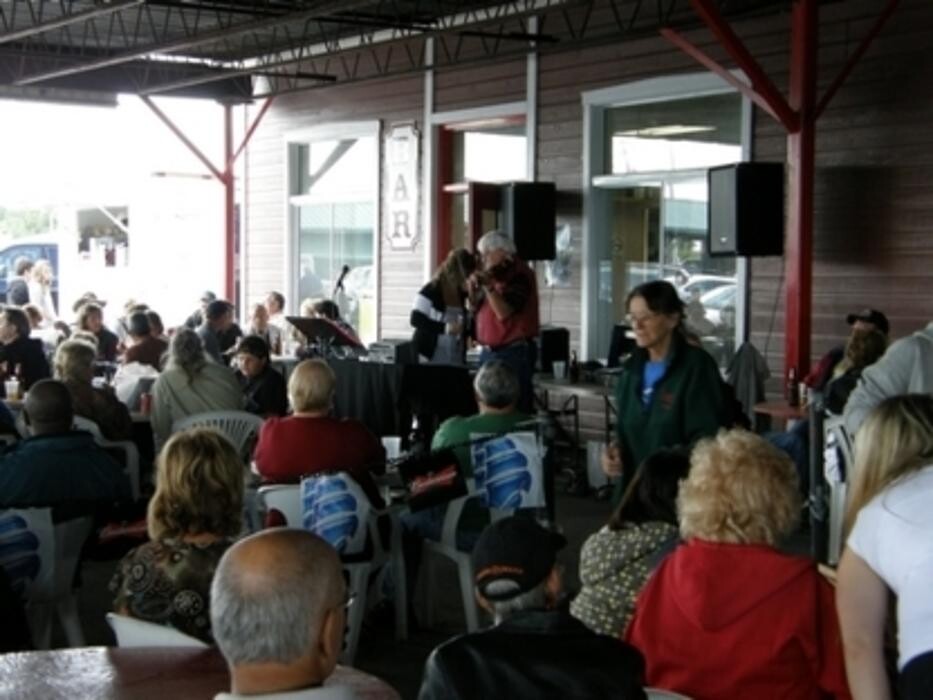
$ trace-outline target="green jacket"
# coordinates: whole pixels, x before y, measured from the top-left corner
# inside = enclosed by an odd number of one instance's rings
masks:
[[[655,387],[650,405],[646,409],[642,404],[641,396],[644,368],[648,358],[648,351],[637,349],[626,363],[617,383],[616,403],[618,411],[617,435],[623,462],[623,476],[616,485],[613,495],[614,505],[620,501],[626,487],[640,464],[657,449],[681,446],[690,447],[700,438],[712,436],[728,422],[721,377],[714,360],[704,349],[688,345],[679,333],[675,333],[670,350],[670,362],[665,373]]]

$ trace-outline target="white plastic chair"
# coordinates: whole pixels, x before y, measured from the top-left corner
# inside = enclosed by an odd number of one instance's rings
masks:
[[[247,452],[247,448],[257,437],[263,421],[262,417],[243,411],[216,411],[195,414],[176,420],[172,426],[172,434],[194,427],[210,427],[215,429],[226,437],[233,445],[240,456],[248,463],[250,456]]]
[[[118,647],[126,648],[141,647],[171,647],[208,648],[207,644],[201,640],[183,633],[172,627],[141,620],[111,612],[107,612],[106,619],[108,624],[114,633]]]
[[[849,479],[848,471],[851,470],[854,460],[852,441],[845,427],[842,416],[829,416],[824,419],[823,427],[824,431],[824,475],[829,486],[829,514],[827,552],[827,563],[832,566],[838,564],[844,543],[842,530],[847,500],[847,486]]]
[[[387,512],[373,509],[368,498],[356,481],[345,472],[308,477],[302,480],[300,489],[301,521],[303,528],[315,533],[330,543],[340,554],[349,579],[349,589],[356,599],[348,612],[348,632],[344,650],[340,658],[342,663],[352,665],[357,651],[363,618],[366,612],[370,574],[381,568],[385,571],[391,565],[396,613],[396,637],[403,640],[407,635],[407,606],[404,562],[401,546],[400,527],[393,521],[392,545],[390,553],[384,549],[377,525],[377,518]],[[376,578],[374,585],[381,584],[381,576]],[[367,553],[368,544],[372,554],[363,560]]]
[[[74,429],[90,432],[94,438],[96,444],[103,449],[117,449],[122,451],[124,455],[124,471],[129,481],[132,500],[137,502],[141,496],[140,471],[140,460],[138,448],[132,441],[111,441],[104,437],[98,424],[94,421],[82,416],[74,416],[73,423]]]
[[[281,513],[288,527],[297,528],[302,528],[302,510],[300,486],[296,484],[276,484],[260,486],[258,490],[258,498],[262,506],[262,510],[267,513],[273,509]]]
[[[457,567],[462,602],[468,631],[473,632],[479,629],[479,614],[474,592],[474,574],[470,552],[460,550],[457,546],[457,531],[460,518],[468,499],[475,499],[490,510],[490,519],[494,521],[510,515],[520,508],[539,508],[544,506],[543,469],[544,448],[539,438],[533,431],[511,433],[486,440],[476,438],[471,450],[475,478],[468,481],[469,493],[447,504],[440,541],[426,539],[423,543],[423,566],[424,572],[423,619],[428,627],[433,626],[433,611],[434,573],[429,554],[439,555],[453,561]]]
[[[73,585],[82,547],[91,530],[93,520],[89,517],[76,518],[53,526],[50,508],[0,511],[0,549],[3,553],[0,564],[6,571],[15,590],[21,594],[26,602],[26,612],[36,648],[47,649],[50,645],[53,612],[57,614],[69,646],[84,646],[84,641]]]

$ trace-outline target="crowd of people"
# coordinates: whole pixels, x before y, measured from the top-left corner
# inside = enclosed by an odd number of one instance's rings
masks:
[[[843,348],[829,352],[808,381],[819,384],[855,435],[855,462],[847,467],[851,490],[844,526],[846,546],[836,575],[825,575],[811,558],[789,554],[783,546],[800,524],[802,473],[780,439],[761,437],[736,424],[733,395],[685,322],[686,307],[671,284],[656,280],[634,287],[625,303],[636,346],[616,384],[616,438],[603,454],[603,471],[617,482],[607,522],[574,553],[552,521],[542,526],[529,511],[497,519],[475,498],[464,506],[456,532],[457,548],[471,553],[474,593],[493,624],[441,643],[426,660],[419,698],[528,697],[643,698],[648,685],[696,698],[853,698],[930,697],[933,678],[933,631],[928,593],[933,576],[927,487],[933,490],[933,326],[887,347],[888,319],[874,309],[849,316],[852,334]],[[337,377],[324,358],[303,359],[286,378],[272,363],[293,337],[280,292],[249,309],[247,334],[235,323],[233,305],[208,293],[185,324],[166,333],[159,315],[143,303],[130,301],[112,331],[104,323],[105,302],[89,293],[75,306],[74,326],[63,325],[53,350],[33,329],[28,311],[11,303],[0,312],[0,361],[28,392],[21,410],[27,435],[0,454],[0,507],[49,507],[56,522],[91,513],[103,524],[132,499],[126,470],[86,432],[73,430],[74,416],[88,418],[109,440],[132,440],[136,393],[127,405],[98,377],[100,368],[148,380],[155,451],[154,490],[145,506],[146,541],[128,551],[116,566],[110,586],[115,613],[173,627],[220,649],[230,668],[231,692],[217,697],[353,697],[321,686],[333,674],[342,646],[349,593],[335,548],[310,532],[279,527],[282,514],[270,511],[263,531],[247,536],[247,489],[261,483],[295,483],[319,473],[347,472],[377,510],[385,505],[375,479],[386,469],[386,452],[378,437],[362,422],[332,416]],[[535,276],[507,236],[494,232],[482,237],[478,255],[454,250],[416,299],[412,317],[415,344],[424,362],[461,362],[472,337],[484,347],[473,384],[479,412],[442,422],[429,447],[452,450],[466,480],[473,476],[471,440],[516,431],[535,420],[529,412],[538,320]],[[220,410],[249,411],[264,418],[248,463],[226,439],[210,428],[174,429],[180,418]],[[400,517],[411,582],[423,539],[439,540],[448,506],[442,504]],[[561,556],[579,560],[580,586],[564,580]],[[318,301],[307,311],[340,325],[334,305]],[[0,591],[10,591],[1,568]]]

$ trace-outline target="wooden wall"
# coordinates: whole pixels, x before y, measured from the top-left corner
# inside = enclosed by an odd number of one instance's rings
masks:
[[[869,305],[882,309],[891,317],[893,336],[907,334],[933,318],[930,289],[933,281],[933,237],[929,232],[933,203],[933,73],[933,4],[925,0],[904,0],[819,122],[817,141],[816,215],[812,345],[815,357],[846,336],[845,314]],[[658,36],[540,56],[538,68],[537,178],[556,182],[558,190],[558,218],[571,224],[575,257],[571,287],[541,292],[542,320],[570,328],[574,346],[579,342],[581,309],[582,127],[581,92],[643,79],[703,70]],[[247,298],[254,301],[270,287],[281,287],[284,173],[282,138],[284,131],[318,123],[348,119],[416,120],[421,121],[423,84],[419,77],[319,90],[279,99],[251,145],[247,218],[250,273]],[[525,60],[512,59],[496,63],[474,64],[438,72],[435,78],[436,112],[525,100]],[[820,91],[825,90],[872,23],[880,8],[876,0],[848,0],[821,6]],[[783,262],[779,259],[759,259],[751,264],[751,338],[760,349],[767,347],[769,364],[780,375],[783,349]],[[383,335],[406,331],[411,296],[423,280],[423,250],[411,254],[382,256]],[[789,17],[784,13],[734,23],[734,27],[785,95],[789,62]],[[772,119],[756,108],[754,116],[753,158],[761,160],[784,160],[786,135]],[[705,29],[686,32],[693,42],[730,64]]]

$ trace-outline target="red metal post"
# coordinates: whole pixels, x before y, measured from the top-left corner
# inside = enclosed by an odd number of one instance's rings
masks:
[[[235,195],[235,180],[233,172],[234,159],[232,105],[224,104],[224,154],[225,170],[223,174],[223,182],[225,193],[225,298],[230,301],[235,303],[236,228]]]
[[[789,134],[787,142],[787,222],[785,251],[785,378],[792,367],[800,378],[809,370],[811,324],[814,184],[815,164],[817,25],[818,19],[817,0],[794,0],[792,11],[792,36],[789,97],[790,106],[799,116],[799,128]]]

